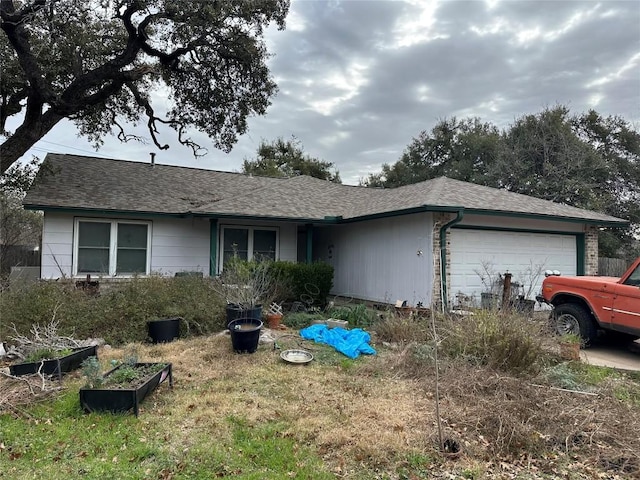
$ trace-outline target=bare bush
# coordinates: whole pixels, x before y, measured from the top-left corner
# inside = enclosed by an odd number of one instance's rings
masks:
[[[251,308],[261,305],[267,305],[276,300],[281,288],[281,281],[274,273],[269,262],[244,261],[237,257],[233,257],[225,263],[224,269],[220,276],[214,280],[213,289],[229,304],[237,305],[243,308]]]
[[[58,333],[58,328],[59,322],[55,319],[57,308],[53,311],[53,319],[46,325],[42,327],[38,324],[32,325],[30,331],[31,337],[20,334],[14,324],[12,328],[16,335],[10,338],[16,343],[10,346],[7,352],[8,356],[15,356],[24,359],[33,353],[43,350],[48,350],[57,351],[74,348],[82,346],[82,342],[75,339],[70,336],[63,336]]]

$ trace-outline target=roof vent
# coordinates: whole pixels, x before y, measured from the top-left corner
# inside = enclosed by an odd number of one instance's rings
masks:
[[[152,152],[150,152],[151,162],[151,164],[152,168],[155,164],[155,157],[156,153]]]

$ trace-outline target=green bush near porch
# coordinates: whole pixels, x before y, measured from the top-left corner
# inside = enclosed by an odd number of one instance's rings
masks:
[[[334,268],[330,265],[324,262],[315,262],[310,264],[281,261],[277,261],[272,263],[275,278],[279,278],[287,287],[287,298],[281,299],[287,302],[299,301],[308,306],[309,305],[322,308],[326,305],[328,296],[333,284],[334,272]]]

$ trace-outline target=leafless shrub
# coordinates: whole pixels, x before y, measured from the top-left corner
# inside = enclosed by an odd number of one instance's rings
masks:
[[[63,350],[82,346],[81,342],[69,336],[63,336],[58,334],[58,328],[59,322],[55,319],[58,306],[54,310],[50,323],[42,327],[38,324],[32,325],[30,331],[31,336],[26,336],[19,333],[14,324],[12,329],[16,334],[10,338],[16,343],[10,347],[6,354],[16,356],[22,359],[26,358],[30,354],[42,350]]]
[[[279,278],[275,275],[270,263],[266,261],[261,262],[255,261],[243,261],[237,257],[233,257],[225,263],[224,269],[220,276],[214,280],[213,289],[229,304],[235,304],[247,309],[260,305],[267,305],[276,300],[281,288]]]

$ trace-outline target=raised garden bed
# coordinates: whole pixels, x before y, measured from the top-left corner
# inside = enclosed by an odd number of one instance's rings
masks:
[[[136,363],[132,365],[122,364],[104,374],[101,384],[95,388],[83,387],[79,392],[81,405],[85,412],[106,411],[117,413],[122,412],[127,412],[133,409],[134,414],[138,417],[139,405],[157,386],[168,378],[170,388],[172,388],[172,363]],[[133,369],[135,378],[124,375],[126,368],[130,373]]]
[[[97,346],[73,348],[72,352],[57,358],[45,359],[36,361],[19,363],[10,366],[10,375],[19,376],[40,373],[46,375],[57,375],[60,380],[62,375],[79,368],[84,360],[92,356],[97,356]]]

